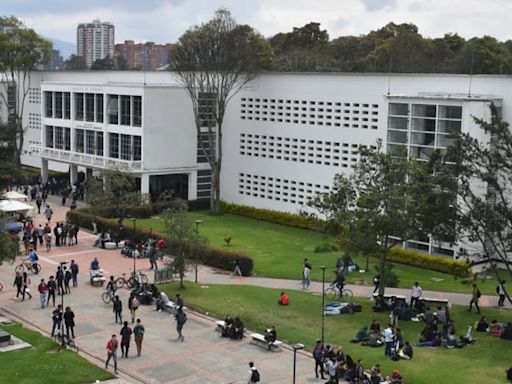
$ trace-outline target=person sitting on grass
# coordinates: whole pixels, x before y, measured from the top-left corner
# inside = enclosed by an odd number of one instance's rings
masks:
[[[497,337],[501,337],[503,330],[503,324],[497,322],[495,319],[491,321],[491,324],[489,328],[489,333],[493,336]]]
[[[482,316],[478,322],[475,327],[476,332],[487,332],[489,328],[489,324],[487,323],[486,318],[485,316]]]
[[[271,326],[273,327],[266,329],[265,333],[264,338],[267,343],[268,347],[268,350],[270,350],[273,344],[277,339],[277,333],[275,329],[275,326]]]
[[[382,312],[388,310],[389,308],[388,303],[387,305],[386,301],[382,295],[378,295],[375,299],[375,303],[373,307],[372,308],[374,312]]]
[[[350,341],[353,343],[357,343],[367,341],[369,340],[369,334],[368,327],[366,326],[362,326],[358,331],[356,334],[355,338]]]
[[[424,342],[426,341],[428,342],[433,340],[435,336],[435,333],[432,326],[427,324],[422,331],[420,335],[420,342]]]
[[[381,383],[382,379],[382,376],[380,366],[379,364],[376,364],[371,368],[370,373],[370,380],[372,384],[377,384]]]
[[[289,303],[289,299],[288,295],[284,292],[281,292],[280,297],[279,301],[278,299],[278,304],[283,305],[288,305]]]
[[[400,384],[404,383],[403,378],[398,369],[394,369],[396,370],[393,370],[391,379],[390,382],[389,380],[390,384]]]
[[[510,382],[512,383],[512,367],[507,370],[506,371],[506,379]]]
[[[438,347],[442,345],[442,341],[439,335],[436,334],[433,339],[434,340],[428,341],[421,341],[416,344],[416,346],[421,347]]]
[[[505,327],[502,334],[501,338],[509,340],[512,340],[512,322],[508,322]]]
[[[398,355],[400,358],[408,360],[412,359],[413,355],[413,349],[409,342],[407,341],[406,341],[404,347],[399,350]]]
[[[375,331],[370,331],[369,333],[368,340],[364,342],[361,343],[361,346],[375,347],[379,347],[383,345],[384,344],[381,339],[380,333],[374,332]]]
[[[235,319],[233,322],[233,333],[231,337],[231,338],[236,339],[241,339],[243,338],[244,328],[244,324],[242,320],[238,317],[235,317]]]

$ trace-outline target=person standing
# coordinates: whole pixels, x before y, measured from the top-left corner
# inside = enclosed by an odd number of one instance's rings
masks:
[[[42,213],[40,212],[42,203],[42,200],[40,196],[38,194],[37,200],[36,198],[36,203],[38,210],[38,214]]]
[[[318,369],[320,369],[321,379],[325,379],[324,376],[324,367],[323,363],[324,353],[324,347],[321,341],[322,340],[317,340],[316,344],[313,351],[313,355],[315,362],[315,374],[317,379],[319,378]]]
[[[16,286],[17,290],[16,298],[17,300],[20,295],[23,297],[23,279],[22,275],[18,272],[16,272],[15,279],[13,285],[14,286]]]
[[[180,294],[176,294],[176,310],[183,309],[184,307],[184,301],[181,295]]]
[[[116,295],[114,296],[113,305],[113,311],[115,315],[115,319],[116,323],[116,325],[119,319],[119,323],[122,324],[122,301],[120,300],[118,295]]]
[[[254,384],[260,382],[260,376],[259,372],[256,368],[253,362],[251,362],[253,361],[249,362],[249,375],[247,383],[250,384]]]
[[[52,305],[55,306],[55,293],[57,288],[56,283],[54,279],[54,275],[50,276],[47,284],[48,288],[48,294],[47,305],[49,305],[50,298],[52,298]]]
[[[129,348],[131,340],[132,330],[128,325],[128,321],[124,321],[123,326],[120,331],[121,341],[121,346],[122,356],[120,357],[124,357],[127,358],[128,356]]]
[[[137,318],[136,325],[133,330],[134,336],[135,341],[137,349],[137,353],[140,358],[141,355],[142,343],[145,331],[145,327],[141,324],[141,320]]]
[[[46,205],[46,207],[44,213],[45,216],[48,222],[50,222],[53,214],[53,210],[50,207],[50,205]]]
[[[62,312],[62,307],[60,304],[53,310],[52,315],[52,320],[53,324],[52,326],[51,337],[53,337],[55,333],[55,331],[60,329],[62,320],[63,313]]]
[[[388,327],[384,330],[385,346],[385,356],[391,357],[391,351],[393,343],[393,325],[388,323]]]
[[[63,295],[64,293],[64,288],[63,284],[64,280],[64,274],[61,267],[59,266],[58,265],[56,275],[57,291],[58,295]]]
[[[187,317],[182,308],[178,308],[176,316],[176,320],[177,324],[176,328],[178,335],[178,340],[184,341],[184,337],[182,333],[183,327],[187,320]]]
[[[37,236],[39,241],[39,245],[43,245],[44,236],[45,232],[44,229],[40,223],[39,226],[37,229]]]
[[[75,316],[74,313],[69,306],[67,306],[63,315],[64,319],[64,323],[66,328],[66,334],[69,340],[70,335],[70,331],[71,331],[71,335],[73,339],[75,338],[74,331],[75,322],[74,320]]]
[[[48,253],[51,249],[52,236],[51,231],[46,233],[45,232],[45,237],[46,249]]]
[[[72,260],[70,266],[71,274],[73,285],[73,287],[77,287],[77,280],[79,271],[79,267],[75,260]]]
[[[29,299],[32,299],[32,294],[31,296],[29,285],[30,287],[31,282],[30,278],[28,276],[27,272],[23,272],[23,283],[22,302],[25,298],[25,294],[29,295]]]
[[[305,260],[304,258],[303,277],[303,282],[302,280],[303,289],[305,289],[309,288],[310,284],[310,279],[311,265],[308,260],[307,257]]]
[[[108,369],[108,365],[110,361],[111,357],[112,358],[114,366],[114,373],[116,374],[118,373],[117,366],[117,358],[118,342],[115,334],[113,334],[110,339],[107,343],[106,347],[107,353],[107,359],[105,365],[105,369]]]
[[[48,298],[47,299],[48,293],[48,285],[46,284],[44,279],[41,279],[40,283],[38,286],[38,291],[40,296],[41,308],[45,308],[46,307]]]
[[[71,293],[70,286],[70,284],[69,286],[72,276],[71,271],[66,268],[66,266],[63,267],[64,273],[64,290],[66,294],[70,294]]]
[[[504,306],[504,303],[506,295],[505,285],[506,281],[505,280],[501,280],[499,285],[497,287],[497,292],[499,296],[498,305],[499,306],[501,307]]]
[[[376,274],[378,275],[374,276],[373,281],[374,286],[373,295],[378,291],[380,286],[381,278],[380,274]]]
[[[473,304],[474,304],[478,314],[480,314],[480,309],[478,303],[481,296],[481,293],[476,283],[472,285],[473,288],[472,293],[472,297],[470,302],[469,307],[467,311],[471,313],[472,309]]]
[[[410,305],[411,308],[416,307],[417,303],[418,303],[419,299],[422,295],[422,288],[420,287],[418,282],[415,282],[411,292]]]

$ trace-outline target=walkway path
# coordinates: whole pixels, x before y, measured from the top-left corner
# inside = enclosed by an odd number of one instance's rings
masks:
[[[120,378],[132,383],[242,383],[247,381],[249,361],[254,360],[266,383],[290,383],[292,379],[293,353],[288,346],[281,353],[273,353],[250,344],[248,338],[242,341],[233,341],[220,338],[215,329],[214,319],[191,313],[185,328],[185,342],[176,342],[175,321],[167,313],[154,311],[153,306],[142,306],[138,314],[146,328],[142,358],[134,357],[136,347],[132,344],[131,355],[128,359],[120,359]],[[121,325],[115,324],[111,306],[103,303],[100,297],[102,289],[91,287],[88,283],[88,267],[93,257],[98,257],[100,264],[107,274],[118,275],[133,267],[133,259],[121,257],[120,252],[91,248],[95,236],[83,231],[79,231],[79,244],[75,246],[54,248],[48,253],[42,248],[38,252],[42,269],[41,276],[32,276],[32,291],[35,293],[39,277],[45,278],[54,273],[59,262],[74,259],[80,264],[79,287],[72,289],[72,294],[64,296],[64,306],[70,305],[75,312],[77,323],[77,343],[88,359],[101,366],[105,357],[105,344],[112,333],[118,333]],[[31,300],[20,302],[13,299],[15,291],[9,284],[13,279],[14,266],[7,263],[0,267],[0,279],[6,288],[0,293],[0,311],[47,334],[51,329],[51,308],[40,309],[37,295]],[[251,285],[288,290],[301,288],[300,281],[254,277],[240,278],[200,265],[198,272],[199,282],[203,284],[220,284]],[[309,354],[297,354],[297,383],[319,382],[313,378],[313,366]],[[425,292],[425,296],[447,298],[451,303],[465,305],[469,300],[469,295],[437,292]],[[350,286],[356,296],[369,297],[374,288],[365,286]],[[67,208],[59,206],[55,200],[52,206],[55,213],[53,222],[63,220]],[[496,297],[482,296],[482,306],[495,306]],[[127,306],[128,290],[121,290],[120,295],[125,309],[124,314],[128,317]],[[321,293],[321,283],[313,282],[309,291]],[[388,292],[409,296],[409,291],[402,289],[388,289]],[[150,263],[146,260],[137,260],[137,268],[148,268]],[[45,220],[41,215],[36,215],[36,225]]]

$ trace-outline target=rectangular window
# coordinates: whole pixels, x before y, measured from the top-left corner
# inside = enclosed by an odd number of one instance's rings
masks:
[[[412,107],[412,115],[418,117],[428,117],[435,118],[436,116],[436,105],[432,105],[414,104]]]
[[[131,135],[127,135],[121,134],[120,145],[120,158],[124,160],[131,160],[132,145],[131,140]]]
[[[68,151],[72,150],[71,149],[71,139],[70,128],[64,128],[64,149]]]
[[[96,94],[96,122],[101,123],[104,121],[104,111],[103,98],[103,94]]]
[[[390,103],[389,106],[389,115],[393,115],[406,116],[409,114],[409,108],[408,104],[402,103]]]
[[[407,132],[405,131],[394,131],[390,130],[389,132],[388,130],[388,142],[399,143],[407,143]]]
[[[435,144],[435,136],[434,134],[426,133],[421,133],[413,132],[411,138],[411,144],[423,145],[430,146],[434,146]]]
[[[136,161],[140,161],[141,159],[141,137],[139,136],[133,136],[133,160]]]
[[[414,118],[413,117],[412,122],[411,130],[416,131],[422,131],[435,132],[435,128],[436,124],[434,119],[424,119]]]
[[[388,128],[390,129],[403,130],[407,130],[408,128],[408,118],[404,117],[389,117],[388,120]]]
[[[62,113],[63,111],[63,103],[62,92],[55,92],[55,118],[57,118],[62,119],[63,115]]]
[[[87,130],[86,133],[86,153],[89,154],[95,154],[95,133],[96,132]]]
[[[141,127],[142,107],[141,96],[133,96],[133,126]]]
[[[108,123],[111,124],[118,124],[119,107],[118,103],[119,103],[117,95],[108,95],[108,116],[109,118]]]
[[[75,96],[75,120],[78,120],[83,121],[84,119],[84,94],[82,93],[76,93]]]
[[[63,128],[61,127],[54,127],[55,143],[55,148],[58,149],[64,149],[64,145]]]
[[[119,158],[119,134],[113,133],[109,133],[109,157],[114,158]]]
[[[103,156],[104,154],[104,148],[103,150],[104,143],[104,139],[103,132],[96,132],[96,154],[99,156]]]
[[[53,92],[50,92],[46,91],[45,94],[45,117],[52,118],[53,116]]]
[[[439,118],[454,119],[462,119],[462,107],[460,106],[445,106],[441,105],[440,107],[439,105]]]
[[[120,105],[121,103],[121,125],[130,125],[131,123],[130,118],[131,120],[131,98],[130,96],[122,95]]]
[[[76,129],[75,132],[75,152],[83,153],[84,151],[84,130],[80,129]]]
[[[64,119],[70,119],[71,113],[70,97],[70,93],[68,92],[64,92],[63,95],[64,101],[63,105],[64,109]]]
[[[54,146],[54,135],[53,126],[46,126],[46,147],[51,148],[55,147]]]
[[[90,122],[94,122],[94,118],[95,114],[94,109],[95,105],[94,98],[94,94],[88,93],[85,96],[85,105],[86,117],[86,121]]]

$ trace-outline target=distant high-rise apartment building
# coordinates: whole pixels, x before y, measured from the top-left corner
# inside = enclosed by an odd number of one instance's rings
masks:
[[[99,20],[94,20],[90,23],[79,24],[77,28],[77,56],[83,56],[85,59],[88,68],[97,60],[105,58],[107,56],[113,57],[114,53],[115,37],[115,29],[113,24],[109,22],[102,22]]]
[[[120,44],[115,44],[115,51],[116,55],[124,57],[127,63],[129,69],[148,71],[155,70],[166,66],[169,62],[169,56],[174,48],[175,44],[169,44],[163,45],[152,42],[140,43],[136,43],[132,40],[125,40],[125,42]]]

